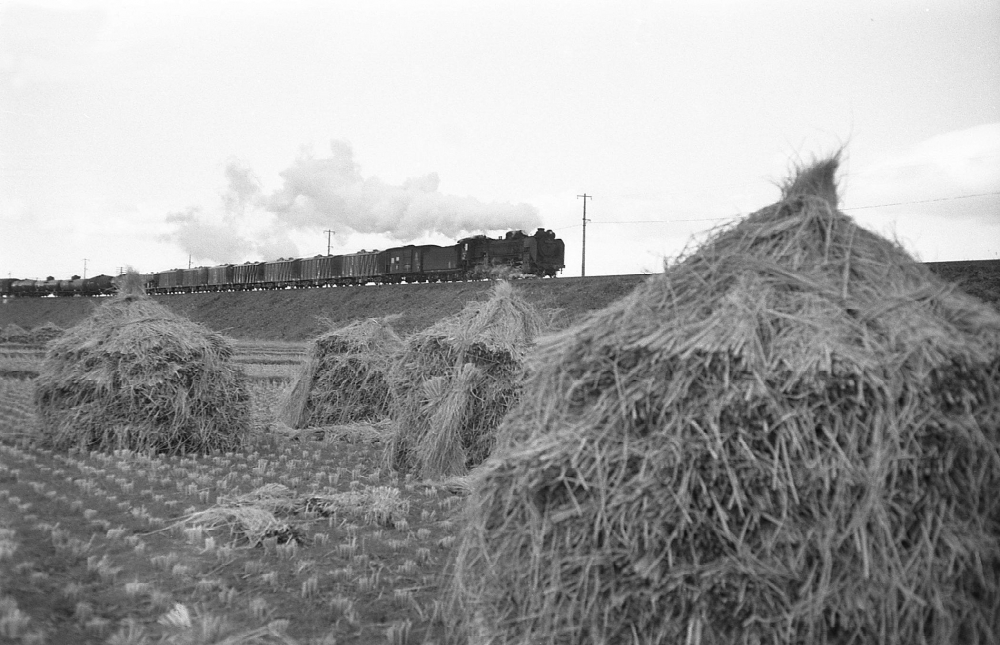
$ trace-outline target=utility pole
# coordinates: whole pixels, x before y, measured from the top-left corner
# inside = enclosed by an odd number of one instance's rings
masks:
[[[88,259],[84,257],[84,266],[82,279],[86,279],[87,265]]]
[[[582,246],[582,254],[581,277],[585,277],[586,243],[586,223],[589,221],[586,216],[586,207],[587,199],[592,199],[592,196],[585,194],[576,196],[584,199],[583,206],[583,218],[582,223],[583,227]]]
[[[332,230],[328,230],[323,231],[327,234],[328,240],[327,254],[329,257],[331,250],[331,236],[336,232]]]

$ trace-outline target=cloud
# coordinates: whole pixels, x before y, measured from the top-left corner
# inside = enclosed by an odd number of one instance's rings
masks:
[[[285,231],[274,221],[249,220],[237,221],[227,213],[221,217],[205,213],[197,208],[190,208],[184,211],[169,213],[164,220],[175,227],[170,233],[164,235],[159,239],[176,244],[189,254],[193,261],[222,263],[242,261],[249,258],[264,259],[274,259],[280,257],[292,257],[298,255],[298,248]]]
[[[867,228],[896,239],[922,261],[943,261],[997,257],[996,240],[1000,234],[1000,123],[991,123],[934,136],[899,152],[891,154],[861,170],[846,176],[842,183],[843,209]]]
[[[227,187],[221,198],[221,210],[211,213],[195,208],[169,214],[165,221],[174,228],[165,238],[179,245],[197,259],[219,262],[241,261],[253,256],[262,259],[300,254],[289,233],[333,229],[342,237],[351,233],[383,235],[400,242],[408,242],[427,235],[440,234],[453,239],[469,233],[516,229],[530,229],[540,225],[538,209],[528,204],[484,203],[472,197],[445,195],[439,191],[440,180],[436,172],[410,178],[398,185],[386,183],[377,177],[364,177],[354,159],[352,148],[347,142],[333,140],[329,156],[318,158],[305,150],[281,173],[281,187],[268,195],[263,192],[260,180],[252,170],[236,161],[230,161],[225,168]]]
[[[1000,192],[1000,123],[992,123],[938,135],[923,141],[899,153],[893,154],[848,177],[845,207],[872,207],[897,208],[905,206],[909,209],[951,218],[985,218],[996,221],[998,196],[988,194]]]

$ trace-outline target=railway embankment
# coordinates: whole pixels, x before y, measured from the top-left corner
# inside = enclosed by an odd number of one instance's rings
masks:
[[[158,296],[158,301],[175,311],[234,338],[297,341],[309,339],[326,329],[325,319],[337,323],[368,317],[397,315],[393,325],[401,334],[423,329],[440,319],[458,312],[468,301],[484,299],[492,283],[479,281],[436,284],[393,285],[292,290],[187,294]],[[580,278],[530,279],[515,282],[515,286],[536,306],[552,312],[560,326],[566,326],[626,295],[648,275],[618,275]],[[28,330],[49,322],[66,329],[87,317],[101,298],[32,298],[10,299],[0,306],[0,329],[12,323]],[[1000,260],[927,263],[933,271],[967,292],[1000,308]]]
[[[396,315],[393,325],[401,334],[423,329],[440,319],[458,312],[469,301],[485,299],[491,283],[486,281],[433,284],[392,285],[292,290],[183,294],[157,296],[157,301],[178,313],[234,338],[296,341],[311,338],[326,329],[326,320],[338,323],[369,317]],[[563,326],[579,319],[590,311],[602,308],[628,293],[647,276],[641,274],[579,278],[531,279],[516,281],[515,286],[534,305],[550,312]],[[28,298],[10,299],[0,306],[0,329],[12,323],[29,330],[48,321],[64,329],[85,319],[102,298]]]

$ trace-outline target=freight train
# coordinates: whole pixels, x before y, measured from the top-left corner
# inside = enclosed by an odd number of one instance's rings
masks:
[[[532,276],[553,277],[564,268],[564,243],[552,231],[539,228],[532,236],[520,231],[511,231],[496,239],[481,235],[465,238],[450,246],[414,245],[342,255],[321,255],[309,258],[297,258],[172,270],[143,275],[147,293],[157,294],[360,285],[455,281],[484,277],[497,267],[505,267],[516,273]],[[34,280],[0,279],[0,297],[74,296],[106,295],[114,292],[116,279],[111,276],[102,275],[86,279],[75,276],[70,280]]]

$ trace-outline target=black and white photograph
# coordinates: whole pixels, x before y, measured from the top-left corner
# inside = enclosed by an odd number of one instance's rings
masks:
[[[1000,4],[995,0],[408,0],[0,0],[0,642],[21,645],[927,645],[1000,643]]]

